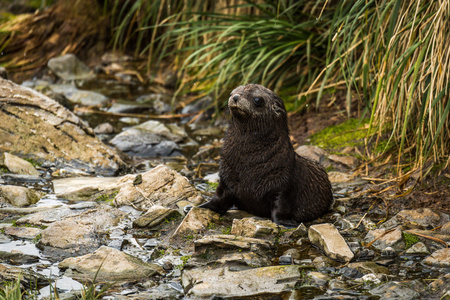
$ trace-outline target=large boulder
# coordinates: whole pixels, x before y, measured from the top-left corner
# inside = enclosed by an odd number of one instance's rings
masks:
[[[32,159],[44,164],[44,166],[54,166],[58,168],[71,168],[80,169],[88,173],[93,173],[101,175],[115,175],[124,164],[118,154],[94,135],[93,130],[73,113],[55,101],[34,90],[20,86],[10,81],[0,78],[0,133],[0,150]]]

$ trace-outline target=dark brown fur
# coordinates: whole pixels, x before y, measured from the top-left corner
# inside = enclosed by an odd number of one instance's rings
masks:
[[[237,88],[231,93],[228,103],[231,113],[230,125],[226,134],[222,150],[219,174],[220,180],[216,193],[210,201],[200,206],[223,214],[234,205],[238,208],[258,216],[270,218],[278,224],[289,226],[296,226],[300,223],[313,220],[327,212],[333,201],[331,186],[327,174],[320,164],[296,154],[291,144],[287,122],[287,116],[283,101],[272,91],[260,85],[251,84]]]

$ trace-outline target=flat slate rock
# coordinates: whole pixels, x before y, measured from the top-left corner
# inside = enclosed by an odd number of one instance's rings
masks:
[[[115,150],[106,145],[94,135],[93,130],[73,113],[54,100],[36,91],[0,78],[0,104],[2,108],[0,115],[0,149],[5,150],[14,155],[32,159],[46,166],[52,166],[58,168],[76,169],[90,174],[107,175],[114,176],[125,165]]]

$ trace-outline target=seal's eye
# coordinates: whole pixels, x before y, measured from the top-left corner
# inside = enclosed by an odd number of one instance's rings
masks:
[[[263,104],[263,99],[258,97],[254,97],[256,98],[253,98],[253,100],[256,106],[262,106]]]

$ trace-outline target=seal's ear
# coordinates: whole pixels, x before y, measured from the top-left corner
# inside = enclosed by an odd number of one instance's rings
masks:
[[[277,117],[284,116],[282,115],[286,116],[286,111],[283,100],[277,95],[274,92],[272,95],[273,100],[274,98],[273,105],[273,110],[275,113]]]

